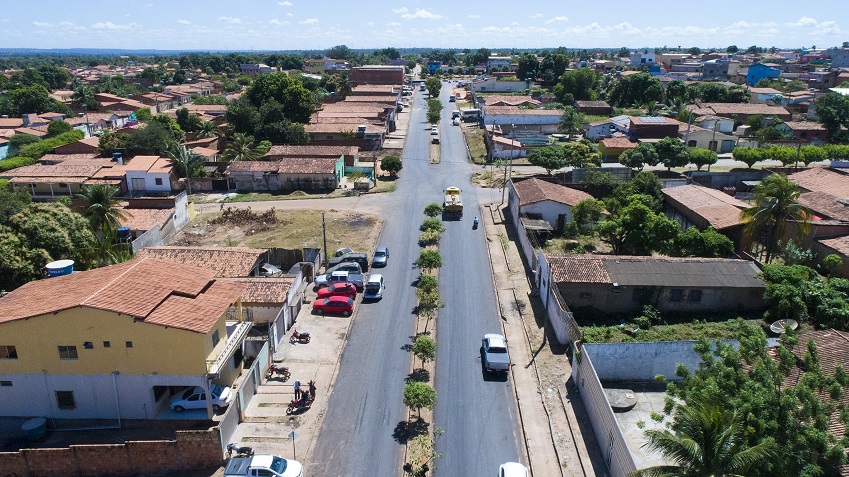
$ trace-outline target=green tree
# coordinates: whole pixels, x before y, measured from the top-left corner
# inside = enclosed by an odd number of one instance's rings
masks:
[[[815,99],[815,111],[819,121],[828,132],[831,139],[840,142],[845,142],[847,138],[847,134],[841,131],[849,127],[849,97],[835,92],[828,92]]]
[[[660,211],[663,200],[662,187],[661,183],[655,174],[649,171],[641,171],[634,176],[631,180],[615,187],[611,196],[607,201],[608,209],[613,212],[630,202],[632,196],[637,195],[649,198],[648,206],[656,212]]]
[[[350,48],[345,45],[338,45],[328,49],[324,52],[325,56],[329,58],[336,59],[347,60],[352,58],[354,53]]]
[[[11,217],[26,208],[32,201],[30,194],[23,188],[12,189],[8,184],[8,180],[0,179],[0,224],[6,224]]]
[[[425,86],[428,91],[430,98],[438,98],[441,90],[442,83],[438,78],[430,77],[425,82]]]
[[[336,84],[335,92],[343,98],[345,98],[353,93],[354,83],[352,82],[347,74],[342,74]]]
[[[677,237],[680,232],[680,227],[678,223],[671,220],[661,213],[655,213],[645,202],[643,198],[651,200],[648,196],[634,195],[629,201],[625,207],[607,220],[599,222],[597,228],[600,239],[609,244],[615,254],[638,255],[650,255],[652,251],[668,249],[670,241]]]
[[[85,269],[88,262],[86,251],[87,247],[94,239],[94,235],[86,219],[64,205],[57,203],[32,203],[18,213],[11,217],[8,225],[16,233],[26,249],[32,250],[43,249],[52,260],[65,259],[75,260],[81,268]]]
[[[776,456],[777,446],[772,442],[760,442],[750,447],[746,445],[744,434],[743,419],[736,413],[728,412],[715,403],[704,403],[696,401],[688,404],[676,406],[671,430],[649,430],[645,432],[648,442],[646,446],[649,451],[657,451],[674,464],[651,467],[631,473],[633,477],[651,477],[655,476],[676,477],[704,476],[719,477],[735,477],[748,474],[750,468],[765,465]]]
[[[582,139],[581,141],[566,144],[563,148],[563,157],[567,166],[578,168],[592,166],[597,167],[601,165],[601,156],[588,140]]]
[[[550,176],[552,171],[560,169],[567,166],[567,162],[563,147],[559,146],[545,146],[547,147],[538,148],[531,150],[528,156],[529,163],[535,166],[544,168]]]
[[[240,133],[253,135],[260,126],[261,122],[260,116],[258,108],[253,106],[247,99],[240,99],[231,102],[225,114],[225,118],[231,126],[234,133]]]
[[[117,187],[103,184],[96,184],[92,185],[85,185],[82,187],[78,198],[82,200],[84,209],[83,216],[87,218],[94,232],[114,231],[120,226],[121,220],[125,220],[127,217],[120,205],[121,200],[119,197],[120,192]]]
[[[422,369],[429,361],[433,361],[436,357],[436,342],[428,336],[421,335],[417,337],[412,347],[412,352],[422,363]]]
[[[434,202],[427,205],[424,210],[424,214],[430,217],[438,217],[442,212],[442,206],[438,203]]]
[[[553,91],[560,103],[569,104],[576,100],[593,100],[598,99],[598,74],[587,68],[568,71],[562,73],[557,84],[554,86]]]
[[[39,137],[34,135],[23,133],[15,133],[9,140],[8,146],[9,148],[8,152],[9,156],[17,155],[20,149],[27,145],[37,143],[41,141]]]
[[[51,121],[48,125],[47,131],[49,136],[55,136],[74,130],[72,125],[64,121]]]
[[[691,257],[722,258],[728,257],[734,252],[734,244],[729,238],[710,227],[702,232],[695,227],[690,227],[672,240],[672,249],[670,254],[674,256]]]
[[[426,274],[422,274],[419,278],[416,284],[417,289],[420,289],[426,292],[432,292],[438,290],[438,281],[436,277],[432,275]]]
[[[421,419],[421,408],[432,409],[436,401],[436,391],[426,383],[413,381],[407,384],[404,389],[404,396],[403,401],[405,405],[412,409],[415,409],[419,419]]]
[[[689,150],[689,161],[697,166],[697,170],[701,170],[702,166],[715,164],[718,160],[718,155],[713,151],[701,148],[693,148]]]
[[[666,89],[666,93],[667,101],[672,102],[670,101],[678,100],[689,101],[690,97],[690,93],[689,88],[683,81],[678,80],[670,81]]]
[[[736,53],[740,50],[739,49],[736,45],[732,45],[728,47],[727,46],[726,51],[728,53]]]
[[[571,210],[573,218],[579,229],[589,224],[597,223],[602,217],[605,211],[605,206],[602,201],[595,199],[583,199],[576,204]]]
[[[435,231],[442,232],[446,231],[440,219],[435,217],[429,217],[425,219],[420,227],[420,230],[425,231],[433,230]]]
[[[654,146],[650,143],[640,143],[634,148],[627,151],[619,156],[619,163],[625,166],[641,170],[647,165],[650,166],[655,166],[659,164],[660,160]]]
[[[259,160],[261,156],[257,151],[257,149],[254,144],[254,137],[239,133],[234,134],[232,142],[227,147],[222,155],[222,159],[227,162],[244,161],[254,161]]]
[[[807,166],[813,162],[818,162],[825,161],[827,158],[826,150],[821,147],[809,145],[801,147],[799,151],[799,155],[803,163]]]
[[[525,53],[519,57],[516,72],[516,77],[522,80],[536,80],[540,67],[540,63],[535,54],[529,53]]]
[[[191,187],[190,180],[193,175],[196,175],[196,171],[203,168],[203,162],[201,157],[193,153],[184,145],[179,145],[171,148],[167,153],[167,157],[169,157],[178,177],[186,177],[187,193],[191,196]]]
[[[389,172],[392,177],[396,177],[398,173],[403,167],[401,159],[399,157],[392,155],[383,158],[380,164],[380,169],[384,171]]]
[[[422,250],[416,262],[417,267],[426,272],[437,269],[442,267],[442,257],[438,250]]]
[[[689,152],[686,146],[677,138],[666,137],[657,142],[654,147],[657,153],[659,161],[669,170],[674,167],[685,167],[689,162]]]
[[[222,132],[214,122],[210,121],[202,121],[196,135],[197,138],[209,138],[220,137],[222,136]]]
[[[158,122],[153,120],[144,128],[140,128],[128,134],[123,135],[123,140],[126,156],[131,158],[140,155],[155,155],[163,157],[167,156],[169,150],[174,148],[178,144],[179,140],[174,138],[174,131]],[[179,126],[174,125],[179,131]]]
[[[558,130],[567,134],[571,138],[573,134],[580,133],[584,124],[588,122],[587,116],[584,114],[575,110],[572,106],[564,106],[564,111],[558,126]]]
[[[29,247],[24,239],[8,226],[0,224],[0,290],[10,291],[28,282],[42,277],[42,271],[45,265],[52,260],[49,254],[44,249],[33,249]]]
[[[756,148],[736,147],[732,150],[732,155],[735,160],[743,162],[750,168],[751,168],[758,162],[762,160],[761,150]]]
[[[664,92],[662,84],[658,79],[653,77],[647,73],[642,73],[634,75],[626,76],[619,79],[610,92],[610,103],[615,106],[628,107],[634,105],[643,106],[653,101],[657,102],[663,99]]]
[[[284,73],[272,73],[267,75],[262,75],[254,80],[253,84],[245,91],[244,95],[253,107],[260,108],[268,100],[273,99],[282,105],[286,113],[286,117],[289,121],[305,124],[309,122],[309,118],[315,109],[313,93],[307,89],[302,82]]]
[[[784,174],[773,174],[763,179],[754,190],[754,206],[741,212],[741,216],[746,224],[745,233],[753,240],[761,241],[765,246],[765,262],[769,264],[779,247],[780,240],[784,237],[787,222],[792,221],[797,223],[803,233],[807,233],[809,226],[808,218],[809,214],[808,209],[798,203],[800,192],[799,186],[792,182]]]

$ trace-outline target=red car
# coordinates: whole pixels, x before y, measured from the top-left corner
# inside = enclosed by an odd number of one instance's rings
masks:
[[[313,305],[313,311],[319,314],[327,313],[338,314],[345,316],[349,316],[353,312],[354,304],[354,298],[343,296],[331,296],[326,298],[317,298]]]
[[[325,288],[320,288],[317,293],[318,300],[332,296],[342,296],[354,298],[356,297],[357,291],[356,286],[350,282],[336,282]]]

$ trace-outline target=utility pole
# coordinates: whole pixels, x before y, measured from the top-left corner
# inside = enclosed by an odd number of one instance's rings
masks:
[[[323,264],[326,269],[327,263],[327,247],[326,230],[325,213],[322,213],[322,223],[323,237],[323,241],[324,255]]]

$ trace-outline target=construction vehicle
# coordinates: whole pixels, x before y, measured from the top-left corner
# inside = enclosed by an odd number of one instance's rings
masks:
[[[463,207],[461,197],[461,190],[457,187],[447,187],[444,192],[445,196],[443,206],[443,218],[448,219],[452,218],[461,219],[463,212]]]

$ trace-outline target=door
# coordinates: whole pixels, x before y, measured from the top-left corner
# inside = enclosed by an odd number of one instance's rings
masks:
[[[132,178],[132,182],[131,186],[133,191],[142,191],[146,190],[145,183],[145,179],[143,178]]]

